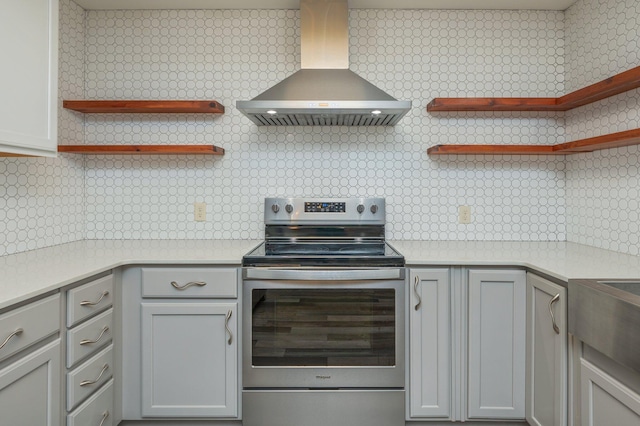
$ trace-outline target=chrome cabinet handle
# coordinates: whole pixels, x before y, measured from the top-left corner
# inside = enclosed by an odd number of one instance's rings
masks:
[[[231,331],[229,328],[229,322],[231,318],[232,314],[232,310],[229,310],[226,315],[225,320],[225,328],[228,334],[229,334],[228,345],[231,345],[232,343],[233,336]]]
[[[202,287],[207,285],[207,283],[202,281],[195,281],[189,282],[184,285],[180,286],[176,281],[172,281],[171,284],[174,288],[181,291],[193,286],[197,286]]]
[[[95,384],[96,383],[100,380],[104,373],[109,369],[109,365],[105,363],[99,375],[96,379],[92,380],[86,380],[81,382],[80,385],[82,387]]]
[[[415,306],[415,311],[419,310],[421,305],[422,301],[417,289],[420,280],[418,276],[416,276],[415,279],[414,288],[414,292],[417,298],[418,298],[418,302]]]
[[[553,329],[554,330],[556,334],[560,334],[560,330],[556,323],[555,318],[552,307],[554,303],[558,301],[560,297],[560,294],[558,293],[551,299],[548,306],[550,315],[551,316]]]
[[[105,411],[102,416],[102,419],[100,423],[99,422],[99,426],[103,426],[105,422],[109,416],[109,411]]]
[[[0,350],[4,348],[7,344],[13,337],[18,336],[22,334],[24,330],[22,328],[18,328],[5,339],[1,345],[0,343]]]
[[[80,341],[80,345],[84,345],[98,343],[96,342],[100,341],[104,334],[109,331],[109,327],[107,326],[105,326],[102,330],[100,334],[97,338],[98,339],[94,340],[84,339]]]
[[[80,304],[82,306],[94,306],[99,304],[105,297],[109,295],[109,291],[107,291],[105,290],[101,295],[98,300],[94,302],[88,301],[81,301]]]

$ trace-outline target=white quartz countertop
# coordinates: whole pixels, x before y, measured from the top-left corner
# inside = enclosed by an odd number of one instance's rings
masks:
[[[262,242],[257,240],[89,240],[76,242],[0,257],[0,309],[59,288],[107,270],[125,265],[138,264],[203,264],[240,266],[243,255]]]
[[[623,254],[579,244],[566,242],[528,242],[468,241],[390,241],[391,245],[404,255],[407,266],[449,265],[492,266],[502,265],[527,267],[563,281],[579,278],[588,278],[636,279],[640,278],[640,257]]]
[[[0,309],[58,289],[72,283],[119,266],[135,264],[173,264],[241,265],[241,257],[261,242],[257,240],[106,240],[96,241],[90,240],[70,243],[8,256],[0,257]],[[527,267],[564,281],[573,278],[640,278],[640,257],[622,254],[573,243],[555,242],[475,242],[453,241],[389,241],[393,246],[404,255],[408,266],[450,265],[491,266],[501,265]]]

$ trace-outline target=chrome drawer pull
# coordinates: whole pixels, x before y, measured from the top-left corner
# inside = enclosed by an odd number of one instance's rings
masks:
[[[94,380],[86,380],[81,382],[80,385],[82,387],[95,384],[96,383],[100,380],[104,373],[109,369],[109,365],[105,363],[98,377]]]
[[[417,275],[415,278],[414,288],[414,292],[417,298],[418,298],[418,302],[415,306],[415,309],[416,311],[420,309],[421,303],[422,301],[420,296],[417,290],[418,285],[420,281],[419,277]]]
[[[175,281],[171,281],[171,285],[178,290],[184,290],[188,288],[193,286],[197,286],[202,287],[207,285],[207,283],[202,281],[195,281],[189,282],[182,286],[181,286]]]
[[[556,323],[554,314],[552,308],[554,303],[558,301],[560,297],[560,294],[556,294],[550,301],[548,306],[550,315],[551,316],[553,329],[554,330],[556,334],[560,334],[560,330]]]
[[[105,411],[102,416],[102,419],[100,423],[99,422],[99,426],[103,426],[105,422],[109,416],[109,411]]]
[[[109,295],[109,291],[107,291],[105,290],[101,295],[98,300],[94,302],[88,301],[81,301],[80,304],[82,306],[94,306],[99,304],[105,297]]]
[[[0,343],[0,349],[4,348],[7,344],[13,337],[18,336],[22,334],[24,330],[21,328],[19,328],[16,330],[7,337],[1,345]]]
[[[228,345],[231,345],[232,343],[233,336],[231,331],[229,328],[229,322],[231,318],[232,314],[232,310],[229,310],[226,315],[225,320],[225,328],[228,334],[229,334]]]
[[[98,343],[96,342],[100,341],[104,334],[109,331],[109,327],[107,326],[105,326],[102,330],[100,334],[96,340],[94,340],[84,339],[80,341],[80,345],[84,345]]]

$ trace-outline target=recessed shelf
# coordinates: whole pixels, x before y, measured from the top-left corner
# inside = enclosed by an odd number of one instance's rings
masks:
[[[450,98],[435,98],[427,106],[427,112],[467,112],[498,111],[566,111],[598,101],[640,87],[640,66],[608,78],[602,81],[557,98]]]
[[[216,101],[206,100],[64,100],[63,103],[64,108],[84,113],[111,113],[130,114],[149,113],[153,114],[158,113],[194,113],[223,114],[225,111],[225,107]]]
[[[58,145],[58,152],[64,153],[109,155],[224,155],[225,149],[211,145]]]
[[[606,149],[636,145],[640,144],[640,128],[631,130],[620,132],[554,145],[435,145],[427,150],[428,155],[567,155]]]

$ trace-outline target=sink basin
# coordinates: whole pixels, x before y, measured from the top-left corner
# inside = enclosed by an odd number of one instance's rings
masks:
[[[568,291],[568,326],[569,332],[588,345],[620,363],[628,367],[640,372],[640,309],[640,280],[625,280],[604,279],[600,280],[569,280]]]
[[[598,281],[599,284],[605,285],[624,291],[640,296],[640,281],[625,281],[622,280],[618,281]]]

